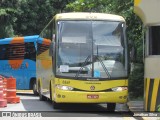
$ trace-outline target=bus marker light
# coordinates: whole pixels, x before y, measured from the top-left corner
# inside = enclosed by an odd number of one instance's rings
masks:
[[[65,98],[65,95],[62,95],[62,98]]]
[[[61,95],[59,94],[56,96],[59,98],[61,98]]]
[[[123,90],[128,90],[128,88],[126,87],[116,87],[111,89],[113,90],[112,91],[116,92],[125,91]]]
[[[72,91],[73,89],[73,88],[69,86],[57,85],[56,86],[57,88],[61,90],[65,90]]]
[[[120,96],[118,97],[121,99],[124,97]]]

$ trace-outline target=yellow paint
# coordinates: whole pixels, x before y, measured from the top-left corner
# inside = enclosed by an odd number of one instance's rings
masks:
[[[61,103],[97,103],[105,103],[109,102],[118,103],[125,103],[127,102],[128,90],[121,91],[117,92],[111,91],[106,92],[102,90],[104,90],[120,86],[128,86],[127,78],[126,80],[122,79],[118,80],[94,81],[76,80],[64,79],[60,79],[56,78],[55,80],[55,84],[58,84],[66,86],[70,86],[76,89],[79,89],[79,91],[70,91],[62,90],[55,88],[55,90],[54,94],[56,94],[56,96],[54,99],[54,101]],[[87,95],[97,95],[100,97],[96,99],[91,99],[87,98]],[[90,86],[94,86],[95,88],[95,90],[91,90]],[[64,97],[58,97],[60,96],[66,96]],[[120,96],[123,96],[121,99]],[[52,95],[53,97],[53,92]],[[126,96],[125,98],[123,97]]]
[[[52,65],[51,61],[47,60],[41,60],[41,64],[44,69],[47,69],[52,67]]]
[[[141,2],[143,0],[134,0],[134,6],[138,6]]]
[[[63,85],[70,86],[77,89],[89,91],[93,91],[89,89],[91,88],[89,87],[94,86],[95,86],[95,90],[94,91],[100,91],[112,88],[119,86],[128,86],[128,82],[125,82],[128,80],[111,80],[107,81],[109,80],[103,81],[94,81],[78,80],[62,79],[57,80],[59,81],[55,81],[56,83],[54,84],[59,84]]]
[[[144,24],[146,20],[145,12],[144,14],[144,12],[140,6],[140,4],[142,0],[134,0],[134,13],[140,17]]]
[[[145,110],[147,111],[148,100],[149,88],[150,84],[150,80],[151,79],[147,78],[146,86],[145,95]]]
[[[52,60],[50,56],[48,56],[49,52],[49,50],[46,50],[46,51],[42,53],[37,57],[40,61],[40,66],[44,67],[42,68],[44,69],[48,69],[52,67]]]
[[[159,81],[160,81],[157,77],[154,81],[153,89],[152,93],[151,104],[150,111],[155,111],[156,102],[157,98],[158,89],[159,85]]]
[[[52,59],[50,55],[49,57],[49,45],[51,44],[51,40],[47,39],[44,38],[43,41],[42,45],[43,44],[48,45],[48,50],[45,51],[38,56],[37,55],[37,59],[41,60],[40,61],[40,66],[42,66],[44,70],[45,68],[45,70],[51,68],[52,66]]]
[[[68,91],[60,90],[56,88],[55,90],[56,96],[55,101],[59,103],[126,103],[127,101],[127,99],[125,99],[122,97],[120,100],[120,96],[128,96],[127,95],[128,92],[125,90],[126,91],[116,92],[93,92],[85,91],[87,92],[81,91]],[[95,95],[99,97],[95,99],[91,99],[87,97],[89,95]],[[66,97],[58,97],[58,95],[64,96]]]

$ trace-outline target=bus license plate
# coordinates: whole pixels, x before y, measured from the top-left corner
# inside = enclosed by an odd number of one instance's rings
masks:
[[[98,99],[99,97],[99,95],[94,95],[96,94],[92,95],[94,94],[90,94],[86,96],[88,97],[86,98],[91,99]]]

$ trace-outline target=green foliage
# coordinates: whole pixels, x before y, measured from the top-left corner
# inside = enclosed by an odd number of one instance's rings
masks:
[[[7,1],[3,0],[1,1],[0,2],[0,18],[1,22],[0,25],[0,30],[1,34],[0,37],[6,37],[13,36],[14,32],[17,35],[28,35],[39,34],[40,32],[53,16],[57,13],[66,11],[93,12],[103,12],[116,14],[121,15],[126,19],[127,26],[127,39],[132,40],[137,51],[136,62],[142,62],[142,37],[141,33],[142,29],[141,24],[142,24],[140,20],[133,12],[133,0],[115,0],[117,1],[111,0],[59,0],[17,0]]]
[[[137,17],[133,11],[133,0],[75,0],[75,1],[67,5],[66,10],[75,11],[82,12],[80,11],[91,12],[102,12],[107,13],[120,15],[124,17],[126,21],[127,27],[126,34],[127,32],[127,37],[128,41],[130,40],[132,44],[130,46],[129,44],[129,49],[133,47],[131,46],[134,46],[136,51],[135,56],[135,63],[143,63],[143,48],[142,29],[142,24],[141,20]],[[135,65],[133,70],[129,78],[129,91],[130,97],[136,98],[144,96],[143,95],[143,77],[144,73],[143,66],[144,65],[134,64]]]
[[[128,47],[130,48],[135,45],[136,52],[135,63],[141,63],[142,63],[143,57],[143,52],[142,31],[142,24],[141,20],[137,17],[133,11],[133,0],[10,0],[12,1],[6,0],[1,0],[0,3],[0,38],[5,37],[11,37],[15,34],[16,35],[23,35],[21,36],[28,35],[39,34],[40,32],[45,26],[49,21],[56,13],[69,11],[71,12],[75,11],[82,12],[101,12],[115,14],[123,16],[125,18],[127,26],[127,39],[133,41],[133,44]],[[143,65],[140,65],[138,68],[136,64],[130,76],[129,81],[129,87],[130,95],[133,97],[138,97],[142,95],[143,93]]]
[[[16,34],[21,35],[28,35],[39,34],[40,32],[51,19],[55,14],[60,12],[63,11],[64,8],[68,2],[72,1],[74,0],[65,0],[67,1],[61,0],[23,0],[21,4],[20,9],[22,10],[22,14],[17,15],[16,17],[18,18],[14,25],[14,29]]]
[[[47,23],[55,13],[53,7],[51,5],[52,0],[29,0],[25,1],[23,0],[21,4],[20,9],[22,10],[22,14],[17,15],[16,17],[18,18],[14,25],[14,29],[16,34],[23,35],[28,35],[39,34],[40,32]]]
[[[5,37],[12,37],[14,34],[22,36],[28,35],[39,34],[40,32],[51,19],[55,14],[60,12],[63,11],[66,5],[67,4],[74,0],[65,0],[67,1],[61,0],[16,0],[8,1],[3,0],[1,1],[0,2],[0,22],[1,20],[0,27],[0,38]]]
[[[126,21],[127,27],[127,39],[133,41],[133,46],[135,46],[136,51],[135,62],[140,63],[138,62],[142,63],[143,61],[143,47],[142,30],[142,23],[140,19],[133,12],[133,0],[75,0],[74,2],[70,3],[67,5],[65,10],[71,11],[86,12],[103,12],[107,13],[120,15],[124,17]],[[131,48],[131,47],[132,46],[128,47]]]
[[[0,38],[9,37],[14,35],[13,25],[16,20],[17,20],[16,15],[16,14],[20,14],[21,12],[20,8],[19,10],[20,0],[9,1],[1,0],[0,3],[0,22],[1,20],[0,25]]]
[[[160,113],[160,105],[158,105],[158,110]]]
[[[131,99],[135,98],[142,97],[144,92],[144,76],[143,78],[144,74],[144,65],[142,64],[134,64],[133,67],[133,69],[129,78],[129,94]]]
[[[74,0],[74,2],[67,4],[66,9],[64,9],[68,11],[83,12],[103,12],[103,9],[105,4],[105,0]]]

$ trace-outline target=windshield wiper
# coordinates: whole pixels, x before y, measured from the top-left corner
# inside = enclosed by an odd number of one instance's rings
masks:
[[[111,76],[106,67],[104,64],[104,63],[100,58],[99,60],[98,56],[96,56],[96,60],[97,58],[100,62],[102,66],[108,77],[109,78],[111,78]]]
[[[77,79],[82,70],[90,58],[91,55],[88,55],[90,56],[86,56],[88,57],[86,58],[84,63],[82,65],[78,71],[75,76],[76,78]]]

